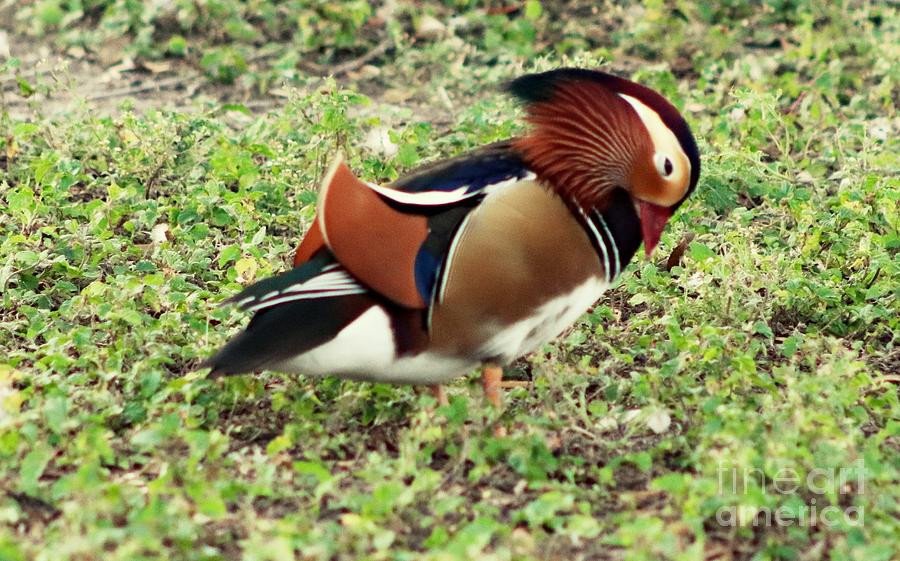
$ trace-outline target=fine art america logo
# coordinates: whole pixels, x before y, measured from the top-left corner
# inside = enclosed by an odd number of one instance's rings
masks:
[[[776,494],[788,497],[779,507],[770,507],[747,504],[730,505],[719,508],[716,513],[716,520],[719,525],[727,527],[742,526],[790,526],[809,527],[862,526],[864,522],[864,508],[860,506],[840,506],[852,502],[852,496],[864,494],[866,469],[861,459],[849,466],[829,468],[814,468],[804,476],[793,468],[785,467],[765,471],[755,468],[744,468],[720,463],[718,471],[718,492],[720,497],[736,497],[760,494]]]

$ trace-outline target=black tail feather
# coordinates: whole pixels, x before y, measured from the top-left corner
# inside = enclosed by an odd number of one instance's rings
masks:
[[[212,369],[211,377],[248,373],[272,367],[325,343],[333,338],[347,325],[376,303],[374,296],[367,292],[349,294],[326,295],[277,303],[259,310],[245,329],[200,366]],[[270,294],[307,281],[323,273],[323,270],[336,263],[330,252],[322,252],[311,260],[296,268],[252,285],[237,295],[228,299],[225,303],[238,303],[242,309],[250,308]]]
[[[246,373],[273,367],[293,357],[308,351],[331,340],[345,327],[377,302],[366,293],[335,297],[295,301],[264,310],[256,314],[246,329],[235,337],[202,365],[211,368],[213,377]]]

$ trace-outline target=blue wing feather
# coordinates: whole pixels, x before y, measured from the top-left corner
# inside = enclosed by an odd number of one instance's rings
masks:
[[[476,151],[453,158],[424,166],[397,180],[388,186],[394,189],[410,193],[421,193],[439,191],[447,192],[465,188],[464,193],[468,195],[481,191],[490,186],[512,179],[520,179],[527,176],[530,172],[518,153],[513,150],[508,140],[490,145]]]
[[[470,153],[423,167],[389,185],[392,190],[404,193],[403,197],[390,197],[393,201],[419,209],[429,207],[429,235],[417,255],[414,270],[416,286],[424,301],[430,302],[439,281],[441,267],[446,259],[448,250],[460,224],[472,209],[476,207],[491,187],[507,181],[522,179],[532,174],[508,141],[491,145]]]

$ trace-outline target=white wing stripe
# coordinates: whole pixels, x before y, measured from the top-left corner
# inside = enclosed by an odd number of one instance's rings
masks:
[[[470,191],[471,185],[464,185],[452,191],[443,191],[437,190],[429,191],[409,192],[381,186],[371,183],[366,184],[375,192],[398,203],[422,206],[438,206],[451,204],[474,197],[492,193],[497,190],[520,181],[533,179],[537,176],[532,172],[527,172],[523,177],[513,177]]]
[[[307,280],[304,282],[291,285],[281,290],[271,291],[260,297],[254,296],[249,296],[236,303],[240,307],[245,307],[249,311],[253,311],[290,301],[313,298],[325,298],[344,295],[365,293],[367,290],[337,264],[333,264],[326,267],[322,271],[329,271]],[[253,303],[252,307],[247,305]]]
[[[347,282],[320,283],[305,285],[295,285],[284,290],[279,293],[295,293],[312,291],[317,290],[323,290],[347,288],[355,288],[360,286],[359,284],[351,281],[345,281]],[[270,298],[270,295],[265,296]]]
[[[310,293],[299,293],[291,294],[259,302],[252,306],[247,308],[247,311],[255,311],[265,308],[288,302],[306,299],[323,298],[329,298],[333,297],[365,293],[366,289],[361,287],[354,289],[325,291]]]
[[[467,193],[468,186],[463,186],[452,191],[436,191],[414,192],[407,192],[380,186],[368,182],[368,186],[379,194],[390,199],[403,204],[421,205],[430,206],[439,206],[454,203],[480,194],[478,191]]]
[[[302,283],[294,284],[282,290],[281,293],[292,292],[299,292],[311,290],[330,288],[336,288],[350,286],[359,286],[351,276],[342,270],[330,272],[316,276]]]

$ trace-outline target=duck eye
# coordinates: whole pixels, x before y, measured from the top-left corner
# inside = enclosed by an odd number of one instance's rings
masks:
[[[659,173],[663,178],[669,177],[672,173],[674,168],[672,162],[670,158],[662,154],[657,153],[654,157],[654,162]]]

